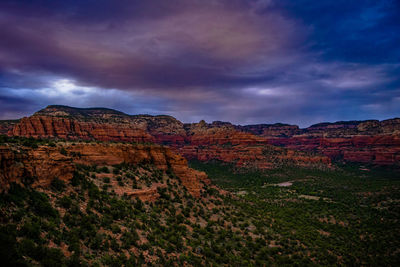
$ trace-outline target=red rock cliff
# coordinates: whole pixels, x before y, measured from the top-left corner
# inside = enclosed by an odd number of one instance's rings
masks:
[[[379,164],[400,164],[399,158],[400,148],[399,142],[400,130],[400,119],[394,119],[382,121],[354,121],[330,123],[320,123],[301,130],[297,125],[277,124],[266,124],[242,126],[237,126],[224,122],[215,122],[208,124],[203,121],[199,123],[184,124],[170,116],[129,115],[113,110],[97,108],[89,109],[79,109],[61,106],[49,106],[30,117],[21,119],[19,123],[9,129],[8,135],[40,137],[56,137],[66,139],[73,139],[134,142],[153,142],[170,146],[177,152],[190,159],[195,158],[202,160],[218,159],[229,162],[235,162],[241,165],[273,166],[273,162],[269,159],[262,156],[263,147],[267,144],[286,147],[287,149],[307,152],[294,161],[302,165],[313,164],[317,161],[324,163],[330,161],[325,158],[311,155],[308,152],[315,152],[327,156],[332,159]],[[280,157],[289,159],[293,161],[293,156],[300,153],[282,151]]]
[[[170,167],[181,181],[183,185],[195,196],[199,196],[202,187],[202,183],[210,183],[205,173],[194,170],[187,166],[187,161],[182,157],[174,153],[168,148],[156,145],[139,145],[117,144],[78,144],[76,145],[67,145],[63,147],[67,152],[67,156],[60,153],[62,147],[57,147],[41,146],[37,149],[5,146],[0,147],[0,184],[2,190],[7,189],[11,182],[22,183],[24,178],[32,178],[34,181],[33,186],[48,186],[55,177],[66,181],[72,178],[75,167],[75,163],[87,164],[110,165],[118,164],[123,162],[135,164],[142,163],[151,163],[161,170],[166,170]]]
[[[240,127],[244,131],[254,133],[268,140],[269,144],[280,146],[295,150],[316,152],[326,155],[333,159],[339,159],[354,162],[370,163],[382,165],[396,165],[400,164],[400,119],[391,119],[382,121],[373,120],[363,121],[344,121],[333,123],[322,123],[316,124],[304,129],[300,129],[296,126],[281,125],[277,124],[273,125],[252,125]],[[291,129],[294,131],[287,131]]]
[[[139,142],[153,142],[170,146],[177,152],[190,159],[209,160],[216,159],[228,162],[234,162],[240,166],[253,166],[261,168],[270,168],[274,166],[276,158],[272,159],[262,154],[263,149],[268,143],[268,139],[238,129],[230,123],[218,122],[208,124],[203,121],[199,123],[184,124],[169,116],[155,116],[143,115],[131,116],[117,111],[106,109],[78,109],[60,106],[50,106],[28,118],[23,118],[8,134],[17,136],[48,137],[56,137],[64,139]],[[317,162],[326,163],[330,161],[326,158],[303,155],[295,159],[293,155],[277,148],[276,154],[282,153],[279,157],[301,165],[314,164]]]
[[[153,142],[154,138],[144,130],[139,128],[133,127],[129,124],[121,123],[106,123],[91,121],[81,121],[68,118],[44,116],[34,116],[27,118],[22,118],[20,122],[9,132],[10,135],[40,138],[58,137],[59,138],[73,140],[91,140],[112,141],[145,142]]]

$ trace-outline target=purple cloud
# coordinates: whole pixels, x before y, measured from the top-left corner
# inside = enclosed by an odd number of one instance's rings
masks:
[[[397,31],[391,9],[383,5],[352,4],[352,8],[339,5],[335,8],[322,4],[293,3],[284,1],[197,1],[121,1],[115,2],[102,0],[92,4],[77,2],[41,1],[41,5],[28,1],[1,1],[0,10],[0,95],[32,104],[25,106],[25,111],[11,108],[17,100],[0,108],[4,114],[0,117],[26,115],[47,104],[69,104],[83,106],[104,106],[119,109],[129,113],[167,113],[185,121],[205,120],[228,120],[238,123],[275,122],[280,121],[305,125],[323,120],[378,118],[395,116],[400,110],[394,103],[400,95],[399,65],[388,58],[384,51],[376,50],[379,56],[362,47],[359,52],[355,47],[361,40],[379,47],[375,39],[379,27],[382,46],[388,48],[398,39],[393,33]],[[398,48],[386,51],[394,57],[400,55]],[[355,57],[343,57],[346,49],[353,51]],[[383,25],[389,26],[387,32],[382,30]],[[363,52],[363,61],[358,57]],[[339,35],[344,41],[338,42]]]

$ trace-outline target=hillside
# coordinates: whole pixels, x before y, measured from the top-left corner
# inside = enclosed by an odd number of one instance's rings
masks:
[[[268,171],[252,171],[219,162],[207,163],[192,161],[189,169],[185,159],[166,148],[158,145],[80,142],[61,142],[28,138],[2,137],[0,153],[0,178],[2,192],[0,196],[0,253],[4,266],[219,266],[277,266],[292,265],[309,266],[364,265],[395,266],[400,260],[398,251],[399,243],[398,171],[341,167],[334,170],[305,169],[291,165]]]

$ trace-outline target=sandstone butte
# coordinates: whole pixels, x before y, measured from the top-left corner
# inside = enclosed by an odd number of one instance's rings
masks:
[[[242,130],[251,132],[265,138],[269,144],[284,147],[295,150],[306,151],[313,151],[327,156],[333,159],[339,159],[352,162],[370,163],[380,165],[400,165],[400,119],[396,118],[382,121],[373,120],[365,121],[353,121],[330,123],[320,123],[301,130],[297,125],[252,125],[241,127]]]
[[[348,161],[389,165],[400,164],[400,119],[394,119],[382,121],[354,121],[330,123],[320,123],[301,130],[297,125],[279,124],[264,124],[240,126],[234,125],[228,122],[214,122],[210,124],[203,122],[185,124],[170,116],[130,115],[114,110],[101,108],[80,109],[63,106],[49,106],[30,117],[23,118],[17,122],[10,123],[2,128],[0,122],[0,132],[10,135],[30,137],[56,137],[64,139],[136,142],[152,142],[169,146],[175,151],[189,159],[196,159],[204,161],[216,159],[228,162],[233,162],[240,166],[250,165],[262,168],[268,168],[274,165],[276,161],[283,162],[288,161],[299,165],[320,164],[330,164],[330,159],[342,159]],[[272,149],[270,145],[279,146]]]
[[[34,181],[32,187],[44,187],[49,186],[54,178],[58,178],[64,181],[68,181],[72,179],[76,164],[80,164],[91,165],[95,164],[100,166],[120,164],[124,162],[129,164],[150,163],[159,169],[166,171],[169,167],[193,196],[199,197],[204,184],[210,183],[206,173],[194,170],[188,167],[186,159],[181,156],[174,153],[167,147],[156,145],[108,144],[83,143],[81,144],[66,144],[62,146],[67,152],[67,156],[60,152],[62,147],[39,146],[35,149],[26,147],[0,146],[0,185],[2,190],[6,190],[12,182],[23,184],[23,179],[30,178]],[[131,190],[127,195],[136,196],[146,200],[155,196],[157,189],[155,185],[151,188],[140,190]]]

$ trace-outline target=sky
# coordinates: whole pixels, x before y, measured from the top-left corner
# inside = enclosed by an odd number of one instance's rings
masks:
[[[169,114],[184,122],[196,122],[203,119],[210,123],[215,120],[228,121],[238,124],[273,123],[278,122],[296,124],[304,127],[320,122],[344,120],[385,119],[400,116],[400,1],[396,0],[323,0],[167,0],[85,0],[76,1],[38,0],[0,0],[0,119],[12,119],[28,116],[48,105],[57,104],[79,107],[104,107],[116,109],[129,114]]]

